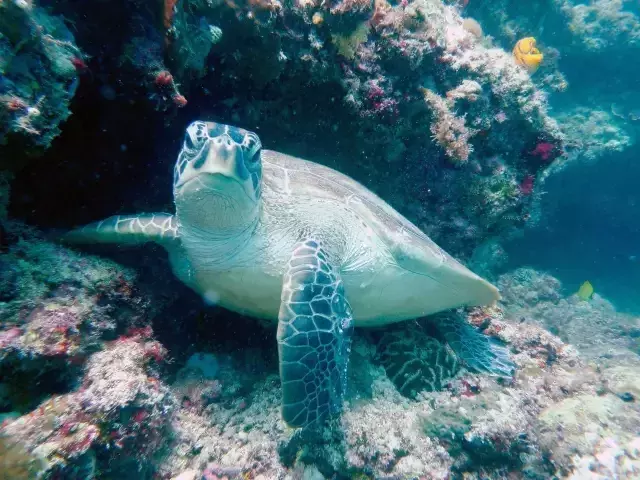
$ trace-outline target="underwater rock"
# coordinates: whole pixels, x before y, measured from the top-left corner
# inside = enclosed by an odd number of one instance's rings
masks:
[[[48,148],[51,142],[60,132],[60,125],[70,114],[69,105],[78,85],[80,65],[84,65],[82,53],[75,43],[74,37],[60,18],[52,16],[31,2],[5,1],[0,4],[0,149],[3,159],[0,170],[11,168],[8,146],[15,145],[37,152]]]
[[[78,42],[88,45],[104,42],[123,56],[118,68],[132,75],[119,75],[123,83],[130,82],[158,108],[174,111],[192,97],[216,110],[216,115],[229,123],[258,129],[270,147],[305,157],[336,167],[367,185],[453,253],[466,258],[485,239],[520,229],[530,220],[529,207],[535,195],[522,193],[519,186],[527,176],[535,177],[563,152],[560,128],[548,113],[546,96],[504,49],[491,47],[465,28],[459,10],[438,0],[418,0],[395,4],[384,2],[341,2],[326,8],[313,2],[208,2],[204,1],[166,2],[170,12],[169,28],[155,14],[133,4],[122,13],[121,22],[130,27],[121,44],[111,45],[99,30],[85,27],[101,21],[89,12],[76,20],[84,26]],[[545,160],[530,154],[542,142],[553,146]],[[426,101],[421,89],[434,93]],[[324,132],[337,141],[327,143]],[[74,19],[73,7],[64,11]],[[402,169],[388,167],[402,163]]]
[[[65,478],[94,478],[96,466],[117,476],[120,468],[125,469],[133,463],[137,471],[144,472],[153,456],[169,439],[167,430],[175,403],[168,389],[154,376],[145,351],[148,344],[131,339],[113,342],[103,351],[91,357],[80,389],[45,401],[34,410],[14,420],[10,420],[0,427],[0,463],[8,462],[32,473],[11,478],[20,479],[61,476]],[[96,449],[102,451],[101,457],[96,458]],[[111,454],[105,456],[104,449]]]
[[[413,476],[424,475],[428,478],[439,479],[447,478],[451,460],[437,442],[426,436],[421,429],[416,416],[418,408],[407,407],[400,401],[376,396],[376,402],[359,405],[346,413],[342,425],[345,431],[345,458],[347,465],[336,465],[347,471],[350,469],[368,473],[374,477],[392,474],[400,476]],[[419,409],[426,409],[423,404]]]
[[[422,426],[427,436],[434,438],[442,439],[447,449],[452,456],[460,455],[465,434],[471,429],[472,421],[466,416],[460,412],[444,409],[438,409],[430,415],[424,417]]]
[[[171,479],[172,480],[197,480],[200,473],[196,470],[190,469],[192,470],[187,470],[176,476]]]
[[[18,279],[18,270],[11,264],[9,260],[0,257],[0,302],[7,302],[14,299],[19,294]]]
[[[533,322],[543,326],[549,331],[580,350],[587,357],[600,359],[611,355],[613,345],[617,346],[615,351],[619,356],[633,346],[633,338],[626,333],[635,325],[634,317],[616,311],[614,306],[596,293],[590,301],[582,301],[575,295],[565,294],[559,281],[550,275],[531,269],[518,269],[500,277],[497,282],[503,296],[503,302],[511,313],[510,318],[528,323]]]
[[[559,470],[569,471],[574,455],[591,455],[595,450],[599,442],[605,438],[612,438],[619,442],[631,441],[640,424],[640,417],[637,410],[613,395],[608,394],[603,396],[591,395],[581,395],[564,400],[545,409],[539,416],[539,436],[541,444],[553,452],[553,460]]]
[[[640,366],[640,362],[636,360],[636,362],[623,365],[615,366],[606,370],[606,382],[608,389],[624,401],[631,402],[640,399],[640,378],[638,373]]]
[[[37,472],[32,470],[34,477],[16,477],[20,478],[41,478],[42,476],[60,474],[88,468],[93,463],[90,459],[94,454],[89,450],[100,434],[99,426],[77,414],[78,406],[76,400],[69,396],[58,396],[44,402],[34,411],[10,422],[0,429],[0,434],[5,444],[11,448],[6,451],[6,455],[20,446],[26,465],[37,465]]]
[[[605,438],[599,441],[596,446],[593,454],[574,458],[570,474],[566,478],[570,480],[603,480],[607,479],[632,480],[638,477],[640,473],[640,437],[636,437],[627,442],[619,442],[612,438]]]
[[[83,374],[82,368],[94,352],[99,351],[121,334],[125,337],[149,341],[147,354],[161,360],[163,350],[151,342],[153,333],[150,324],[157,314],[169,306],[177,293],[169,295],[159,287],[162,282],[157,282],[153,301],[145,292],[146,287],[131,270],[112,261],[69,250],[45,241],[37,236],[34,231],[16,223],[8,223],[10,234],[17,239],[0,258],[0,276],[0,319],[0,374],[6,382],[12,407],[23,412],[32,408],[52,394],[72,390]]]
[[[204,377],[206,379],[210,380],[215,379],[219,369],[219,365],[215,356],[209,353],[194,353],[187,361],[185,368],[190,369],[194,369],[200,371]]]

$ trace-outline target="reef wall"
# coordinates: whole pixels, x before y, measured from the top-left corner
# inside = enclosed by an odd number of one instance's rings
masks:
[[[122,15],[105,19],[102,31],[90,28],[98,19],[95,10],[76,8],[74,3],[50,2],[51,11],[64,13],[75,25],[80,44],[89,50],[87,64],[95,80],[86,79],[87,89],[97,89],[105,101],[137,103],[140,115],[175,118],[167,130],[179,140],[182,119],[204,116],[258,130],[265,145],[333,166],[366,184],[455,254],[468,257],[476,246],[489,238],[507,234],[531,221],[530,205],[535,195],[535,178],[563,152],[562,134],[547,110],[546,94],[533,83],[527,70],[516,64],[510,52],[492,46],[477,29],[463,20],[457,7],[433,0],[405,3],[343,1],[330,5],[311,2],[166,2],[154,10],[135,2],[115,3]],[[163,149],[166,163],[172,161],[167,142],[154,148]],[[68,176],[61,180],[65,190],[74,186]],[[120,22],[115,36],[108,22]],[[90,166],[84,166],[82,175],[89,176]],[[110,162],[120,162],[114,151]]]

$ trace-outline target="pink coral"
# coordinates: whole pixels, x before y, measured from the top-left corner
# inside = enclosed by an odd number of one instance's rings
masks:
[[[464,118],[457,117],[449,108],[447,101],[435,93],[423,87],[421,90],[424,96],[425,103],[430,107],[433,113],[434,119],[431,126],[431,132],[435,141],[444,149],[449,159],[456,163],[466,163],[472,150],[469,140],[474,132],[470,130],[466,127]]]
[[[7,330],[0,332],[0,348],[3,348],[7,346],[22,335],[22,331],[18,327],[14,327]]]
[[[530,152],[532,156],[533,155],[539,157],[543,160],[550,160],[552,153],[556,146],[547,142],[541,142],[536,145],[534,150]]]
[[[522,181],[519,186],[519,188],[520,192],[524,195],[529,195],[533,192],[534,184],[534,176],[532,175],[527,175]]]

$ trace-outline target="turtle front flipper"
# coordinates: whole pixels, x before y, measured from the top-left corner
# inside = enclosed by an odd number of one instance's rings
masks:
[[[127,215],[113,216],[101,221],[92,223],[80,228],[72,230],[61,236],[60,240],[65,243],[74,244],[107,243],[130,244],[142,244],[148,242],[154,242],[165,245],[175,242],[178,238],[177,223],[173,215],[164,213],[155,213],[157,214]]]
[[[346,385],[346,375],[353,325],[353,320],[350,305],[345,297],[343,285],[339,272],[329,263],[320,243],[314,240],[307,240],[297,245],[290,259],[287,271],[284,276],[277,336],[280,362],[280,373],[282,384],[282,412],[284,421],[291,427],[307,427],[320,425],[330,414],[339,412]]]
[[[457,355],[465,364],[472,371],[511,378],[515,371],[515,365],[510,358],[509,350],[496,339],[483,334],[480,330],[470,324],[464,319],[457,315],[453,316],[449,315],[439,319],[436,323],[436,327]]]

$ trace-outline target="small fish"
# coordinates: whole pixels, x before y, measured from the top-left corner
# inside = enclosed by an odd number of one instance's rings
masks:
[[[594,289],[592,285],[589,281],[585,281],[580,287],[576,294],[581,300],[587,301],[592,298],[594,291]]]

